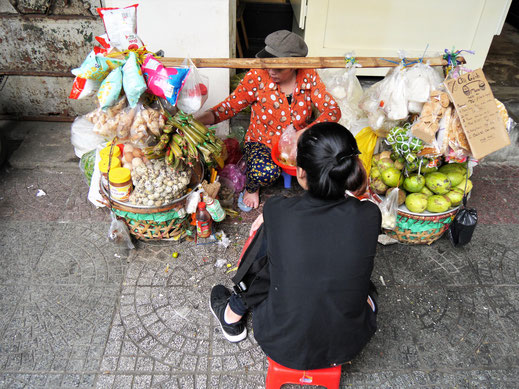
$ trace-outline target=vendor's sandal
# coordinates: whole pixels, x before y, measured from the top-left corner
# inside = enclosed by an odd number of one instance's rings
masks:
[[[224,337],[229,341],[234,343],[239,342],[246,338],[247,334],[247,330],[243,319],[240,319],[237,323],[228,324],[225,320],[225,312],[231,292],[223,285],[216,285],[211,289],[210,306],[211,311],[219,323]]]
[[[243,199],[245,191],[242,191],[239,196],[238,199],[238,206],[242,211],[246,212],[250,212],[253,208],[246,205],[243,201]]]

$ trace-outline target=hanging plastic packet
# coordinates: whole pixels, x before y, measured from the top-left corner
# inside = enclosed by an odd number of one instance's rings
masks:
[[[100,81],[90,79],[86,79],[81,77],[75,77],[69,97],[69,98],[74,99],[82,99],[88,97],[93,96],[99,88],[101,83]]]
[[[96,36],[95,38],[98,43],[107,51],[113,48],[113,45],[111,44],[107,34],[102,34],[104,35]]]
[[[189,58],[184,61],[183,66],[185,67],[189,67],[189,72],[186,78],[183,86],[178,98],[177,107],[184,112],[188,114],[193,114],[201,109],[208,97],[208,91],[207,87],[208,81],[207,77],[202,76],[192,61]]]
[[[420,113],[424,103],[428,101],[431,92],[438,89],[442,83],[443,80],[438,71],[433,68],[428,64],[419,63],[407,69],[405,73],[406,91],[408,102],[408,110],[412,113]]]
[[[448,229],[448,236],[451,242],[454,247],[460,247],[468,244],[471,240],[472,236],[477,224],[478,218],[477,210],[473,208],[467,208],[467,199],[468,197],[467,192],[468,178],[470,175],[470,164],[467,164],[467,171],[465,177],[464,195],[462,201],[462,206],[460,207]]]
[[[148,86],[148,91],[152,94],[166,99],[171,105],[176,105],[178,97],[190,68],[182,67],[164,67],[161,62],[155,59],[153,55],[149,54],[148,53],[141,68]]]
[[[124,8],[97,8],[97,11],[102,19],[111,45],[122,51],[130,49],[136,49],[144,45],[137,34],[137,9],[138,3]]]
[[[137,57],[135,52],[131,51],[127,59],[125,64],[122,68],[123,76],[122,80],[124,91],[128,100],[130,107],[135,107],[139,100],[140,96],[144,93],[147,88],[141,69],[137,61]]]
[[[121,220],[120,221],[114,213],[115,212],[111,212],[111,222],[108,234],[108,240],[113,243],[117,245],[122,247],[126,247],[129,249],[135,249],[135,246],[133,245],[127,225]]]
[[[338,104],[342,114],[339,123],[343,125],[351,131],[351,126],[361,118],[366,116],[358,105],[363,95],[363,89],[356,75],[356,68],[362,66],[356,62],[353,52],[346,54],[346,66],[342,69],[321,69],[319,73],[328,90],[334,97]]]
[[[381,211],[382,217],[382,228],[392,230],[396,227],[397,222],[398,206],[398,196],[400,188],[394,188],[385,199],[379,205]]]
[[[372,157],[376,146],[378,137],[374,131],[368,125],[358,132],[355,136],[357,143],[358,148],[361,153],[359,157],[363,164],[367,174],[369,176],[371,168]]]
[[[111,71],[113,69],[124,64],[125,61],[120,59],[104,57],[103,55],[97,54],[93,51],[91,51],[79,68],[72,69],[71,73],[78,77],[100,81],[104,80]]]
[[[105,79],[102,83],[97,94],[98,99],[100,106],[103,110],[115,104],[118,99],[122,89],[122,71],[120,66],[111,72]]]

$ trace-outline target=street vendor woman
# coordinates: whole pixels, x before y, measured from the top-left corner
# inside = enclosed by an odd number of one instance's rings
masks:
[[[368,200],[362,201],[355,197],[365,193],[367,185],[366,172],[359,158],[356,140],[350,132],[338,123],[318,123],[303,132],[298,141],[297,156],[297,180],[305,192],[302,196],[269,198],[265,203],[263,212],[253,224],[251,230],[254,238],[245,252],[233,280],[235,285],[233,294],[223,285],[215,285],[211,291],[210,308],[221,328],[225,338],[232,342],[239,342],[247,336],[244,315],[252,308],[254,336],[262,349],[272,360],[289,368],[303,370],[324,368],[348,362],[362,350],[376,330],[376,304],[373,298],[374,286],[370,281],[381,223],[381,214],[377,205]]]
[[[271,156],[271,145],[274,137],[281,135],[289,125],[293,125],[296,131],[306,128],[312,121],[312,104],[318,109],[319,115],[314,122],[337,122],[341,116],[340,109],[334,99],[327,91],[317,72],[313,69],[250,69],[233,93],[222,102],[197,117],[204,125],[211,125],[231,118],[250,105],[252,110],[249,127],[245,136],[244,153],[247,167],[245,192],[240,194],[239,203],[241,209],[245,211],[259,207],[259,188],[272,184],[281,175],[281,169],[274,162]],[[302,38],[295,33],[285,30],[281,30],[272,33],[265,38],[266,47],[255,55],[259,58],[284,57],[305,57],[308,52],[308,47]]]

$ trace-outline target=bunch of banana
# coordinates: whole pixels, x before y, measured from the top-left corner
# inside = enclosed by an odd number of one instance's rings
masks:
[[[174,117],[165,112],[167,119],[166,124],[162,131],[159,141],[155,146],[144,148],[145,155],[148,159],[165,157],[166,161],[174,168],[178,167],[180,163],[185,163],[189,166],[192,166],[194,162],[199,161],[200,154],[207,165],[211,165],[216,162],[221,169],[224,165],[222,154],[224,145],[222,140],[217,137],[214,132],[197,120],[191,115],[186,115],[180,111]]]
[[[217,137],[213,131],[209,129],[191,115],[186,115],[180,112],[172,118],[168,119],[168,124],[173,125],[176,129],[177,135],[181,136],[185,142],[179,145],[183,151],[187,161],[191,163],[194,156],[197,161],[199,151],[204,161],[208,166],[215,162],[222,168],[224,164],[222,157],[223,145],[223,141]]]

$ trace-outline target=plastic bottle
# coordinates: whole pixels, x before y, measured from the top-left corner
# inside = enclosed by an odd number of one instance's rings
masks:
[[[203,198],[203,200],[206,204],[206,208],[209,213],[214,221],[216,222],[220,222],[224,220],[226,216],[225,212],[220,204],[218,200],[214,199],[208,195],[209,194],[204,193]]]
[[[196,225],[197,233],[198,237],[203,238],[208,238],[211,234],[211,228],[212,220],[210,215],[206,208],[205,202],[198,202],[198,209],[196,215]]]

